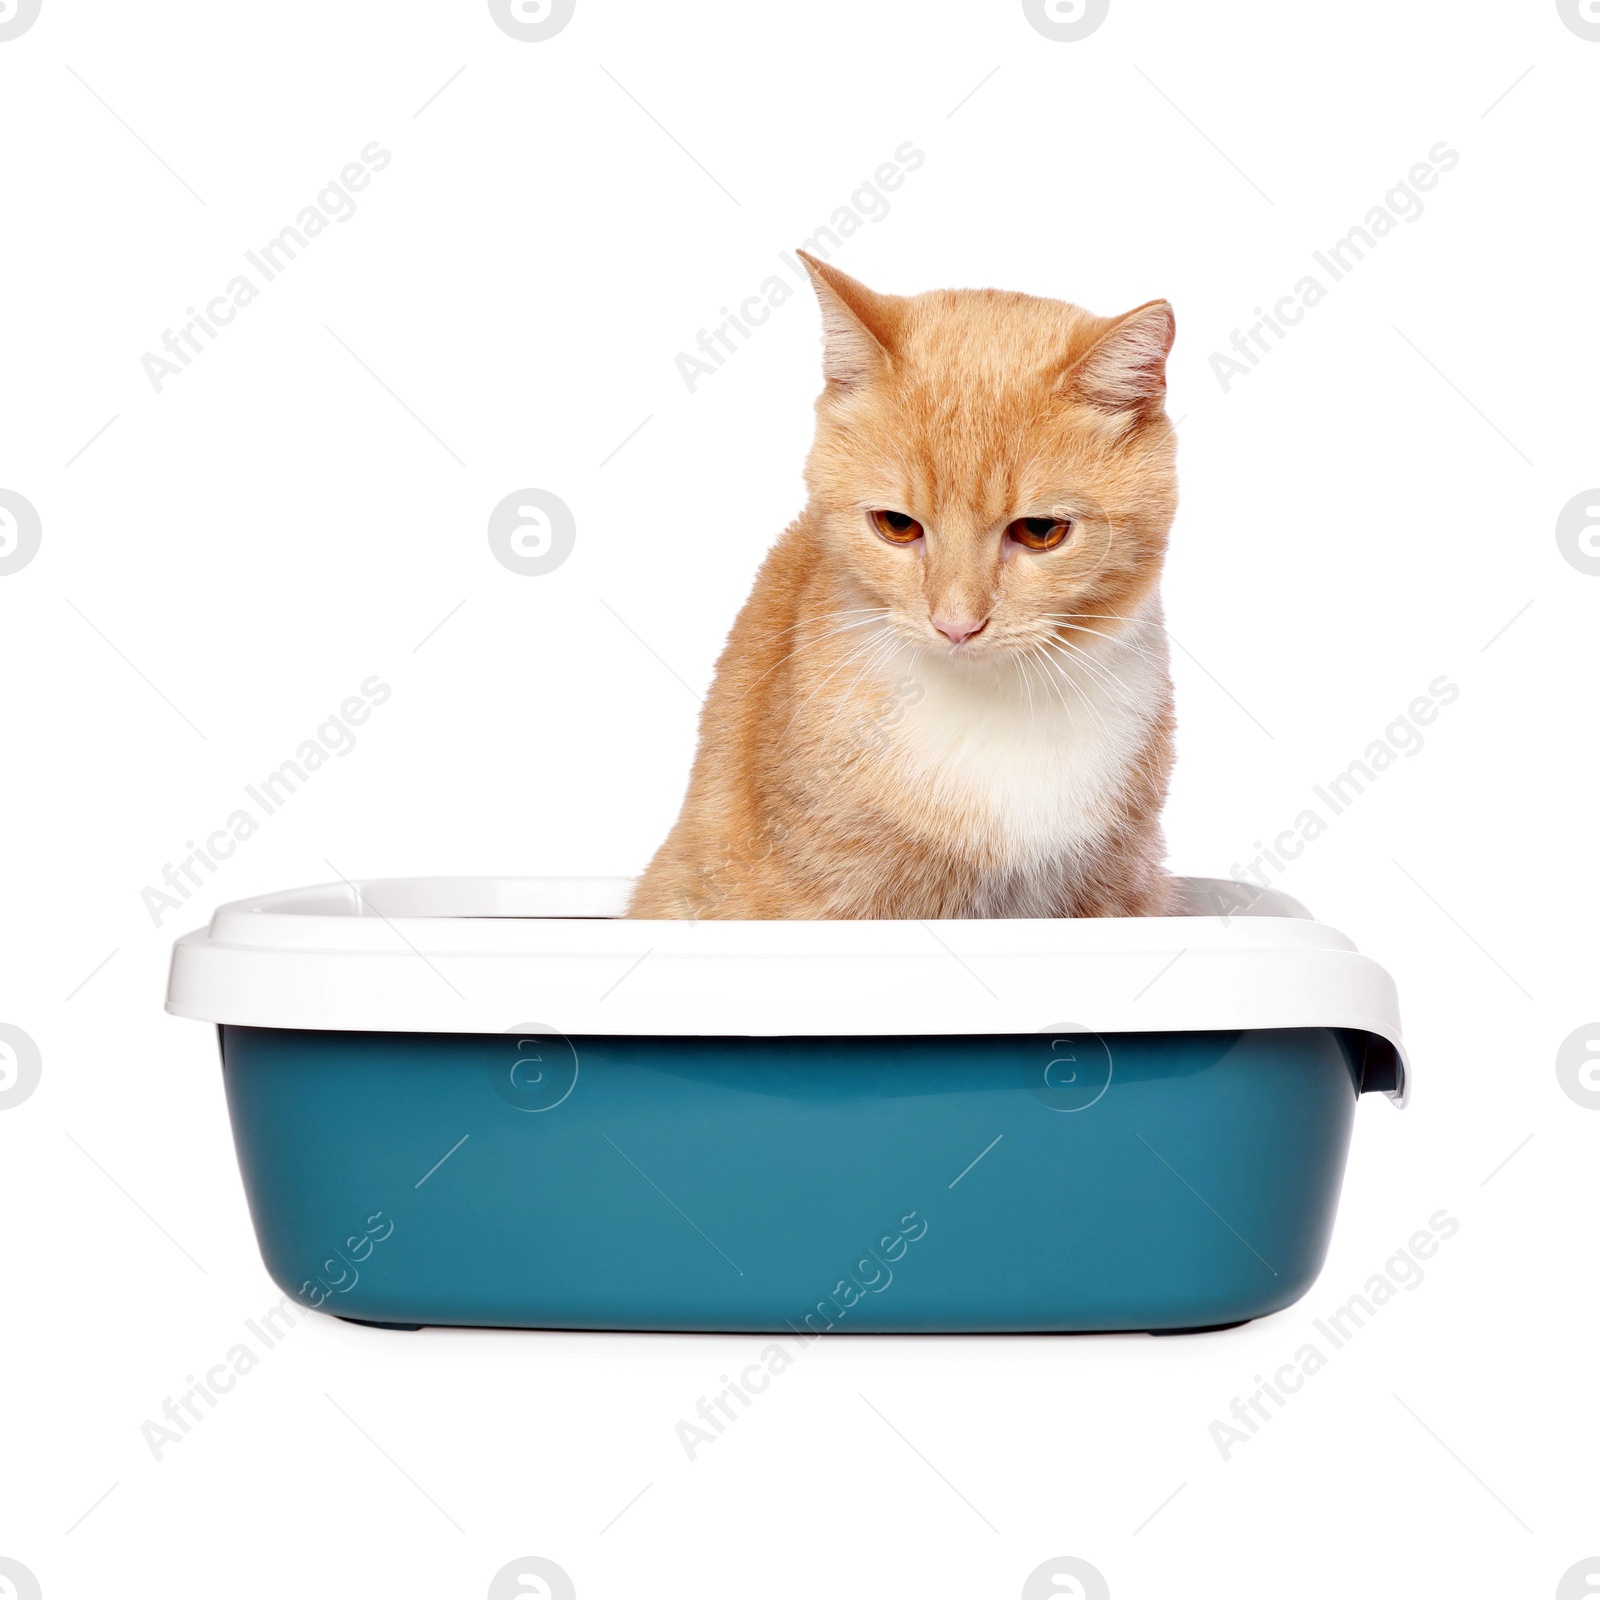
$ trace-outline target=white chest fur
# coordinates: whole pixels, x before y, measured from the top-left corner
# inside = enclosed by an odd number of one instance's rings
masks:
[[[1131,766],[1143,750],[1168,693],[1167,645],[1158,618],[1129,623],[1116,637],[1075,636],[1079,656],[1061,647],[1023,663],[1007,658],[990,663],[928,654],[903,664],[905,713],[891,730],[887,757],[931,824],[948,839],[973,838],[1020,872],[1069,859],[1096,844],[1122,810]]]

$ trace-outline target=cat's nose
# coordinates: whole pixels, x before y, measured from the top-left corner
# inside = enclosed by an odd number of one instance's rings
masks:
[[[953,644],[959,644],[981,632],[987,624],[988,618],[977,620],[967,620],[956,618],[932,617],[931,621],[934,628],[943,635]]]

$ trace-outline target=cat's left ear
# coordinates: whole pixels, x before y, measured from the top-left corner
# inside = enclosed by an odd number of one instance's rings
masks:
[[[900,302],[897,298],[876,293],[843,272],[820,261],[804,251],[797,251],[810,275],[819,300],[824,330],[824,374],[829,384],[849,389],[888,371],[892,364],[892,352]]]
[[[1118,318],[1063,376],[1063,388],[1076,398],[1105,411],[1155,411],[1163,404],[1166,390],[1166,361],[1175,337],[1175,319],[1169,302],[1157,299]]]

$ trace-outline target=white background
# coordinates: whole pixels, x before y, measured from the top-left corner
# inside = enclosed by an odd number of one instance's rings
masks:
[[[1561,557],[1556,514],[1600,477],[1594,411],[1594,103],[1600,56],[1548,3],[1342,8],[1120,0],[1087,40],[1051,42],[1010,3],[579,4],[557,38],[518,43],[478,5],[44,5],[36,24],[0,48],[0,482],[39,510],[41,553],[0,585],[4,837],[0,1015],[42,1050],[39,1090],[0,1118],[0,1553],[29,1567],[46,1595],[481,1594],[513,1556],[558,1561],[583,1596],[1013,1595],[1049,1556],[1092,1561],[1117,1596],[1553,1595],[1564,1571],[1596,1552],[1593,1201],[1600,1119],[1557,1085],[1557,1046],[1595,1016],[1593,645],[1600,581]],[[1273,1318],[1208,1338],[831,1341],[692,1465],[672,1429],[753,1344],[731,1339],[368,1332],[313,1316],[158,1463],[139,1428],[279,1296],[259,1264],[233,1160],[211,1030],[161,1013],[169,941],[228,899],[334,875],[636,872],[675,815],[710,666],[762,553],[796,510],[819,364],[815,308],[799,294],[692,395],[673,362],[908,139],[927,161],[834,259],[881,290],[985,284],[1068,298],[1107,314],[1165,294],[1179,319],[1170,380],[1183,492],[1166,586],[1182,730],[1168,830],[1177,869],[1228,875],[1444,673],[1460,698],[1278,881],[1396,974],[1417,1076],[1412,1109],[1363,1100],[1331,1258],[1307,1300]],[[1460,1234],[1259,1436],[1224,1463],[1207,1430],[1442,1206]],[[393,686],[390,703],[185,906],[156,927],[140,895],[373,673]],[[327,231],[158,395],[139,362],[373,139],[394,159]],[[1268,358],[1224,394],[1208,362],[1443,139],[1461,161]],[[517,577],[488,548],[490,508],[524,486],[557,493],[577,517],[575,553],[548,577]]]

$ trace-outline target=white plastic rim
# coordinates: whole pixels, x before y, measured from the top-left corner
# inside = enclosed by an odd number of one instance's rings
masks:
[[[633,921],[622,918],[632,880],[585,878],[428,878],[360,881],[284,891],[222,906],[207,927],[175,943],[167,999],[168,1012],[213,1023],[306,1030],[487,1034],[516,1030],[670,1037],[993,1035],[1069,1029],[1100,1034],[1315,1027],[1360,1029],[1392,1044],[1399,1064],[1395,1102],[1404,1105],[1409,1081],[1395,986],[1383,968],[1282,893],[1214,879],[1182,879],[1185,914],[1162,918],[906,921]]]

